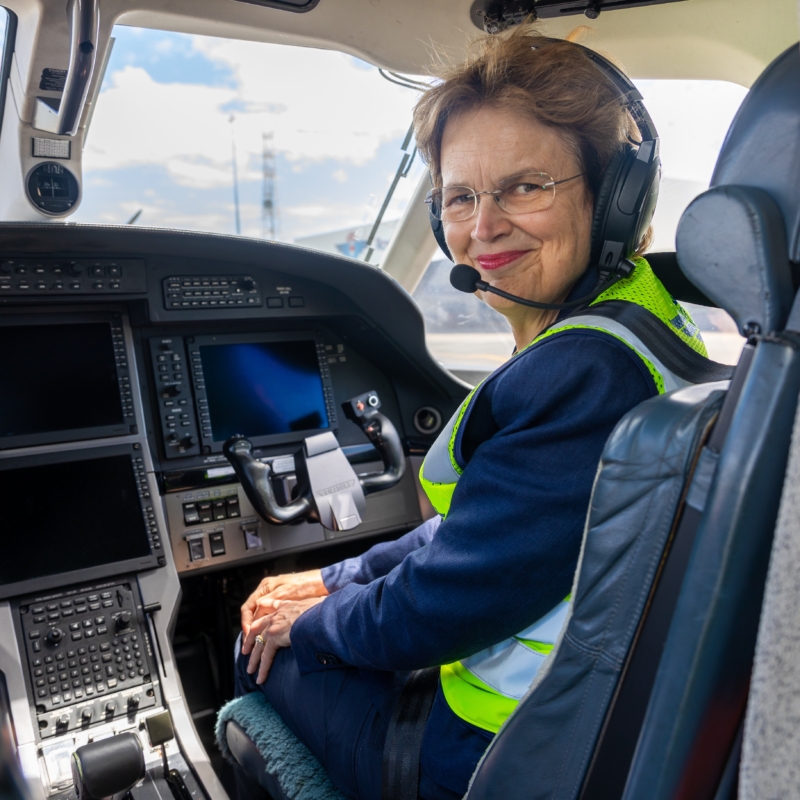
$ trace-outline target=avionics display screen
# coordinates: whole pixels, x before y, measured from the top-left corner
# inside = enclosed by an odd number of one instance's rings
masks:
[[[116,455],[85,460],[0,470],[0,506],[2,510],[3,554],[0,560],[0,585],[8,584],[150,556],[151,552],[130,455]]]
[[[110,322],[86,322],[71,324],[0,326],[0,447],[10,446],[8,439],[51,433],[122,425],[124,421]]]
[[[238,433],[251,438],[326,428],[330,426],[315,340],[291,340],[287,341],[260,341],[199,345],[213,440],[219,443]]]

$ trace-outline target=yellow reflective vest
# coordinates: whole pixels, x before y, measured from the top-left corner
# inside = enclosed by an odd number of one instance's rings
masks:
[[[441,681],[444,695],[452,711],[467,722],[495,733],[524,696],[564,628],[569,615],[569,596],[549,612],[515,635],[459,661],[441,666]],[[620,321],[601,314],[597,306],[609,301],[625,301],[646,309],[675,336],[700,356],[707,357],[706,348],[690,315],[669,295],[644,258],[634,259],[636,267],[631,276],[619,282],[602,294],[586,309],[553,325],[534,339],[526,349],[536,346],[551,336],[572,329],[601,331],[620,340],[630,347],[644,363],[652,377],[659,393],[689,385],[690,381],[669,369],[657,355],[639,331],[639,335]],[[437,512],[444,518],[448,514],[454,490],[465,465],[457,463],[455,443],[462,421],[481,388],[480,383],[470,393],[442,431],[425,458],[420,473],[421,484]]]

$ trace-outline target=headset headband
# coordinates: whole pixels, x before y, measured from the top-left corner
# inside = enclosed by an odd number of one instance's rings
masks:
[[[606,58],[595,51],[572,41],[573,46],[579,47],[595,65],[612,83],[617,89],[623,104],[630,112],[640,132],[643,141],[656,141],[659,137],[655,125],[644,104],[642,95],[633,83],[622,71]],[[548,41],[562,41],[564,40],[550,39]]]

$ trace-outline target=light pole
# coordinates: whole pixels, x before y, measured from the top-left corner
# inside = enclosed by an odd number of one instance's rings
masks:
[[[236,149],[233,122],[234,123],[236,117],[232,114],[229,119],[231,126],[232,160],[233,189],[235,212],[235,230],[237,235],[241,233],[240,218],[238,183]]]

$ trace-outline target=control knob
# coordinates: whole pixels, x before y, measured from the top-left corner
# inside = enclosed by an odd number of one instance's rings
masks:
[[[138,694],[131,695],[128,699],[128,709],[131,713],[135,712],[138,708],[140,704],[141,700],[141,695],[137,693]]]
[[[68,270],[69,274],[73,276],[80,276],[83,272],[83,266],[79,263],[73,262],[69,264]]]
[[[85,707],[81,713],[81,723],[85,725],[91,723],[93,715],[93,711],[91,707]]]
[[[253,291],[256,287],[255,281],[251,278],[244,278],[241,282],[241,286],[244,290],[249,291]]]
[[[57,730],[63,731],[67,729],[69,725],[70,719],[70,715],[65,713],[58,717],[56,722],[56,726]]]
[[[127,627],[132,619],[132,615],[130,611],[122,611],[116,619],[115,623],[117,630],[121,630]]]
[[[175,397],[181,394],[181,387],[176,385],[171,385],[163,388],[162,393],[162,398],[170,398]]]
[[[116,703],[113,701],[109,701],[105,706],[105,712],[107,716],[113,716],[116,710]]]
[[[64,632],[59,628],[52,628],[48,633],[46,638],[51,644],[56,644],[62,640],[64,636]]]

